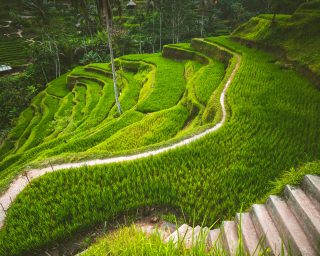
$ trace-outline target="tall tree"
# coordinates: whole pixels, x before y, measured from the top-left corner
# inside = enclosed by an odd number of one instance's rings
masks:
[[[163,0],[153,0],[152,3],[152,4],[155,8],[158,13],[159,19],[159,49],[161,52],[162,48],[162,41],[163,31],[162,27],[163,23]]]
[[[201,23],[200,29],[200,33],[201,37],[204,37],[204,33],[205,27],[204,29],[205,23],[205,17],[206,15],[212,7],[213,3],[212,0],[200,0],[198,4],[198,12],[200,13],[201,19],[200,25]]]
[[[24,3],[24,7],[34,13],[34,15],[38,17],[43,23],[44,24],[48,24],[49,22],[49,16],[48,5],[45,1],[41,0],[27,0],[22,3]]]
[[[112,73],[113,77],[114,91],[115,99],[118,111],[118,112],[121,116],[122,112],[122,109],[119,100],[119,95],[117,83],[117,78],[115,66],[114,61],[114,54],[112,41],[113,37],[113,23],[112,19],[113,15],[113,8],[116,8],[121,14],[122,6],[121,0],[96,0],[98,11],[100,15],[102,23],[107,29],[108,37],[108,43],[110,54]]]

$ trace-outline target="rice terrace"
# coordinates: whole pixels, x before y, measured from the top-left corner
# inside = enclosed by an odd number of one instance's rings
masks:
[[[97,256],[112,255],[195,255],[320,255],[320,0],[83,0],[79,1],[59,0],[0,0],[0,256],[59,255]]]

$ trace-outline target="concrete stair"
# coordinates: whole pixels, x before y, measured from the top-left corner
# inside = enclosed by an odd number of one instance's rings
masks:
[[[281,254],[287,255],[286,249],[282,242],[282,239],[275,224],[272,220],[269,214],[265,205],[259,205],[257,204],[252,207],[250,214],[252,220],[254,224],[255,229],[259,238],[261,239],[261,243],[264,248],[269,248],[271,254],[274,255],[283,255]]]
[[[237,250],[238,244],[238,239],[239,241],[238,234],[238,227],[235,221],[223,221],[222,226],[222,244],[223,244],[225,249],[229,256],[230,255],[235,255]]]
[[[239,228],[239,231],[241,231],[242,238],[243,248],[246,251],[251,255],[258,255],[258,253],[262,248],[259,246],[260,244],[259,238],[255,228],[254,225],[253,221],[250,215],[250,213],[237,213],[236,216],[236,223]]]
[[[205,243],[208,250],[221,253],[222,251],[227,255],[296,255],[311,256],[320,255],[320,176],[305,175],[301,187],[286,186],[283,197],[274,196],[270,196],[264,205],[256,204],[252,206],[250,212],[238,213],[233,221],[223,221],[219,229],[208,230],[210,228],[197,226],[193,228],[186,224],[184,224],[163,238],[165,242],[172,242],[176,244],[183,244],[188,248],[195,246],[198,242]]]

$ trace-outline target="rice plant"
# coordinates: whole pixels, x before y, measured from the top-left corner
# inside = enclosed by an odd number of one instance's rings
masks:
[[[243,55],[241,66],[228,92],[228,122],[217,132],[187,146],[150,158],[124,163],[67,170],[49,174],[35,181],[21,193],[8,211],[5,226],[0,232],[0,249],[3,255],[24,255],[58,240],[62,240],[78,231],[104,221],[110,221],[116,216],[139,207],[152,205],[181,207],[187,215],[187,221],[193,220],[192,213],[196,211],[195,222],[200,223],[206,215],[206,222],[210,224],[218,219],[231,218],[241,207],[245,209],[266,196],[275,185],[271,182],[283,177],[284,173],[294,167],[319,158],[320,152],[320,115],[320,94],[309,81],[293,70],[284,70],[274,63],[274,57],[267,53],[244,46],[225,37],[207,38],[203,45],[196,46],[201,51],[215,43]],[[13,158],[11,167],[2,172],[1,176],[7,181],[20,171],[21,164],[18,159]],[[137,122],[143,119],[145,114],[135,111],[127,116],[137,113]],[[125,114],[112,121],[116,123],[128,118]],[[48,154],[51,149],[44,148],[36,154]],[[32,159],[33,155],[27,151],[21,161],[27,156]],[[94,155],[103,156],[103,152],[94,152]],[[107,128],[108,123],[103,123],[101,127]],[[7,159],[8,167],[11,160]]]
[[[222,88],[222,81],[225,67],[220,61],[205,57],[209,62],[203,65],[197,58],[190,56],[188,60],[175,60],[163,57],[159,54],[147,54],[143,55],[130,55],[119,58],[116,62],[118,69],[118,82],[120,93],[119,99],[125,113],[119,118],[114,99],[110,68],[108,64],[102,63],[90,64],[84,67],[77,67],[72,71],[49,83],[46,90],[34,99],[34,103],[29,109],[33,116],[28,126],[23,129],[16,129],[15,136],[9,135],[7,141],[1,146],[0,151],[4,153],[0,166],[2,179],[0,187],[5,185],[13,176],[20,170],[48,159],[52,162],[58,162],[64,159],[70,161],[126,153],[133,150],[140,151],[146,150],[151,147],[159,147],[163,143],[168,143],[172,140],[178,140],[185,136],[195,133],[201,126],[210,124],[208,120],[202,121],[201,118],[209,98],[215,93],[214,99],[219,98],[218,87]],[[205,56],[185,44],[177,46],[184,51],[193,51],[195,55]],[[199,105],[199,110],[195,111],[194,105]],[[25,118],[21,115],[21,123]]]

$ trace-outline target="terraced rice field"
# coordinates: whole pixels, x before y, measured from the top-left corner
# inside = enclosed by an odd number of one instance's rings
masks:
[[[10,34],[18,31],[18,29],[12,27],[12,25],[7,22],[11,20],[9,13],[14,9],[21,4],[19,0],[7,1],[1,0],[0,3],[0,65],[4,64],[9,65],[13,67],[17,67],[26,64],[28,61],[28,56],[26,46],[24,39],[19,38],[18,36],[13,34],[9,35]]]
[[[64,86],[59,87],[59,81],[50,84],[47,90],[37,97],[30,108],[23,113],[18,125],[5,145],[6,151],[2,149],[1,176],[3,186],[28,163],[36,162],[58,155],[50,160],[66,161],[124,153],[126,147],[131,146],[131,152],[167,143],[198,131],[218,120],[220,116],[217,99],[221,89],[217,79],[219,72],[207,72],[215,77],[212,81],[207,76],[198,78],[214,63],[221,71],[221,81],[230,75],[229,71],[234,63],[232,56],[225,56],[225,52],[217,51],[216,45],[221,45],[242,55],[241,66],[228,92],[228,122],[219,130],[190,145],[154,157],[131,162],[66,170],[46,175],[35,181],[21,193],[8,211],[5,226],[0,232],[0,251],[6,255],[23,255],[56,241],[65,239],[76,232],[105,221],[111,221],[115,216],[149,205],[169,206],[181,208],[187,216],[199,223],[203,221],[209,225],[220,219],[225,219],[265,197],[273,187],[272,183],[292,167],[320,158],[320,94],[309,81],[292,70],[285,70],[276,65],[274,57],[266,53],[243,46],[224,37],[209,38],[204,41],[194,40],[192,45],[169,46],[164,51],[164,56],[170,56],[181,61],[165,59],[158,55],[141,55],[127,56],[119,60],[119,83],[121,90],[121,103],[127,96],[130,100],[124,114],[118,118],[112,97],[108,98],[107,88],[112,88],[109,68],[104,64],[96,64],[76,69],[65,77]],[[173,71],[162,69],[162,61],[172,63]],[[197,81],[209,80],[211,87],[202,87]],[[102,113],[98,118],[99,122],[94,123],[93,113]],[[90,95],[101,95],[98,102]],[[97,112],[92,106],[104,106]],[[49,119],[60,124],[51,126]],[[38,137],[33,134],[36,128]],[[169,89],[171,94],[164,95]]]
[[[48,162],[70,161],[114,155],[145,150],[150,147],[156,147],[191,135],[212,125],[215,117],[214,111],[207,112],[215,109],[219,113],[218,106],[213,105],[213,101],[219,101],[219,95],[217,89],[221,90],[221,85],[225,76],[227,59],[225,63],[200,53],[192,48],[186,50],[187,45],[177,45],[181,52],[187,53],[187,57],[182,60],[164,57],[160,54],[140,55],[128,55],[117,60],[118,74],[118,83],[120,91],[120,102],[124,112],[120,117],[116,109],[110,68],[108,64],[93,64],[83,67],[77,67],[71,72],[48,84],[47,89],[38,95],[33,101],[30,107],[23,112],[16,127],[9,135],[7,139],[0,149],[0,156],[2,160],[0,164],[2,187],[8,183],[16,173],[30,165],[38,163],[44,160]],[[197,60],[192,54],[201,56],[203,60]]]
[[[1,34],[0,39],[0,64],[5,64],[14,67],[20,66],[27,63],[27,51],[26,46],[23,40],[14,36],[6,37]],[[1,29],[0,28],[0,33],[1,33]]]

